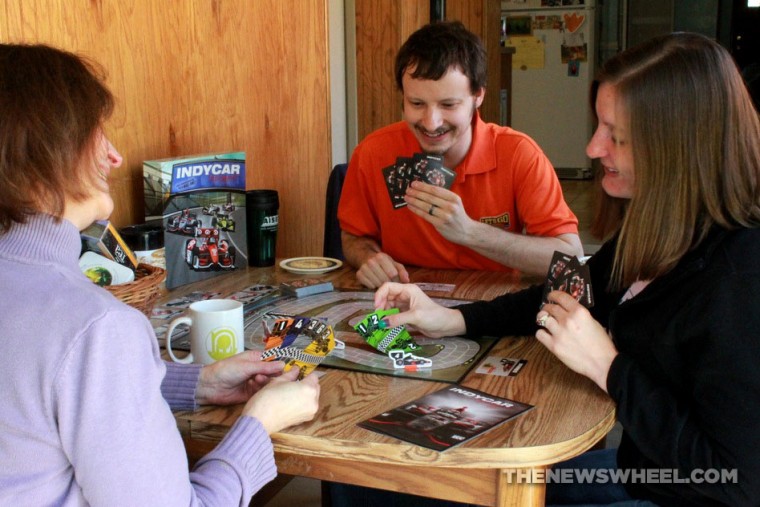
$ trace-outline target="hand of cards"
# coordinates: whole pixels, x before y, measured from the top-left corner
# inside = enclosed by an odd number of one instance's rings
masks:
[[[404,196],[409,185],[414,181],[420,181],[448,189],[453,183],[457,174],[443,166],[442,157],[419,153],[410,158],[402,157],[397,158],[396,163],[383,169],[383,174],[393,207],[397,209],[406,206]]]
[[[302,316],[269,313],[265,315],[263,319],[265,350],[262,354],[262,360],[269,361],[280,360],[286,363],[284,372],[288,370],[297,365],[300,369],[298,380],[303,378],[314,370],[335,347],[336,343],[332,327],[320,320]]]
[[[542,300],[542,306],[548,302],[548,295],[551,291],[556,290],[564,291],[569,294],[585,307],[589,308],[593,306],[593,295],[590,280],[590,274],[588,266],[581,264],[578,258],[556,251],[552,259],[547,277]]]
[[[367,343],[380,352],[388,355],[393,362],[394,368],[414,369],[432,367],[432,359],[415,356],[413,352],[421,349],[403,325],[387,329],[383,320],[385,316],[398,313],[398,308],[388,310],[378,310],[367,315],[364,319],[353,327],[364,338]]]

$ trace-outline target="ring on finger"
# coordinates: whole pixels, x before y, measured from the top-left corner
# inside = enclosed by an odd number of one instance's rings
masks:
[[[547,321],[550,316],[548,313],[539,318],[536,322],[538,326],[543,327],[545,327]]]
[[[428,212],[429,214],[429,215],[433,216],[434,215],[434,211],[437,206],[434,204],[432,204]]]

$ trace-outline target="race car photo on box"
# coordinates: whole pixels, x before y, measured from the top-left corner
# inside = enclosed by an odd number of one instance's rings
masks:
[[[161,225],[164,231],[167,276],[165,285],[168,289],[215,276],[247,266],[246,214],[245,201],[246,162],[244,151],[143,161],[146,222]]]

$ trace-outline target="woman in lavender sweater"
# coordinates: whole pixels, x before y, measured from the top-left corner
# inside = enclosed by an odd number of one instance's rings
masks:
[[[79,271],[80,231],[96,220],[108,218],[113,208],[108,183],[111,171],[123,161],[104,134],[104,123],[113,109],[113,99],[97,67],[78,56],[45,46],[0,44],[0,323],[0,505],[248,505],[253,494],[277,474],[269,434],[312,418],[318,408],[319,386],[315,375],[294,383],[295,371],[282,374],[283,363],[261,363],[256,352],[246,352],[208,366],[166,364],[160,357],[155,335],[147,318],[92,283]],[[193,408],[199,404],[245,403],[244,412],[220,444],[189,472],[187,457],[170,408]]]

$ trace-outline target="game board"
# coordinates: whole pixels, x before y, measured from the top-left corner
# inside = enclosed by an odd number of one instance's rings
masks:
[[[336,339],[345,343],[345,350],[334,349],[321,366],[394,376],[457,383],[485,356],[498,339],[493,337],[481,337],[476,340],[462,337],[449,337],[442,339],[427,338],[409,329],[421,348],[415,355],[432,359],[432,368],[416,371],[409,371],[394,368],[388,356],[380,353],[365,342],[352,327],[366,315],[375,310],[373,306],[373,292],[337,290],[300,298],[280,296],[275,288],[268,298],[274,301],[246,313],[246,349],[264,350],[264,330],[261,324],[262,317],[268,313],[299,315],[323,319],[333,327]],[[448,308],[468,301],[445,298],[431,298],[438,303]],[[175,339],[172,347],[177,348]]]

